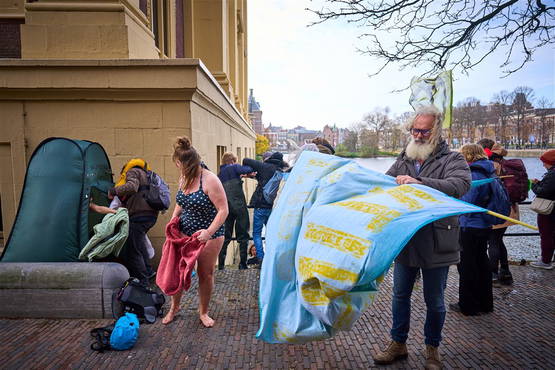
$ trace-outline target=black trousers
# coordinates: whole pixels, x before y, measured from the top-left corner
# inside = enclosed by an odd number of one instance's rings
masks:
[[[481,312],[493,312],[492,274],[490,270],[489,261],[487,253],[487,243],[492,229],[466,228],[461,228],[460,241],[462,249],[460,262],[457,266],[459,274],[459,305],[462,313],[466,315],[475,315]]]
[[[229,207],[229,213],[225,223],[225,239],[221,250],[219,254],[218,263],[219,268],[223,268],[224,266],[227,253],[227,248],[231,241],[234,228],[238,244],[239,242],[240,263],[240,267],[245,268],[247,267],[247,256],[248,244],[250,237],[248,232],[250,225],[249,217],[246,205],[243,207]]]
[[[139,219],[131,219],[130,221],[128,238],[120,256],[123,264],[128,270],[131,276],[139,279],[143,283],[147,283],[148,281],[147,267],[145,263],[145,256],[148,256],[145,243],[145,236],[149,229],[153,227],[156,222],[156,218],[152,217],[143,217]]]
[[[499,272],[499,264],[501,268],[501,273],[509,273],[508,257],[507,250],[505,245],[503,241],[503,237],[507,229],[508,228],[500,228],[498,229],[493,229],[490,235],[489,240],[488,252],[490,264],[490,271],[496,274],[500,273]]]

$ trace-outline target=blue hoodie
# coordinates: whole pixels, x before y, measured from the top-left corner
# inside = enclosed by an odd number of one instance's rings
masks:
[[[473,187],[464,195],[462,196],[461,200],[484,208],[491,192],[491,188],[488,184],[480,186]],[[486,159],[482,159],[469,164],[473,181],[483,179],[495,177],[495,169],[492,161]],[[488,220],[484,213],[472,213],[459,216],[460,227],[483,228],[491,228],[492,224]]]

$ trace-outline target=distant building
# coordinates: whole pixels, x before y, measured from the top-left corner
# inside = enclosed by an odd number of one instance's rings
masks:
[[[335,124],[332,126],[330,126],[326,124],[323,129],[322,132],[323,137],[334,147],[341,143],[342,141],[342,133],[343,129],[337,128]]]
[[[250,89],[250,92],[248,100],[248,114],[256,134],[264,135],[264,129],[262,121],[262,110],[260,109],[260,105],[256,100],[253,94],[253,89]]]

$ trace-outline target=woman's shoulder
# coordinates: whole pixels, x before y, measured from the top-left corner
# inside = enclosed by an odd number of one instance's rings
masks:
[[[213,185],[217,185],[219,182],[221,185],[221,182],[217,175],[210,171],[211,170],[203,169],[202,175],[203,177],[203,183],[204,183],[209,186]]]

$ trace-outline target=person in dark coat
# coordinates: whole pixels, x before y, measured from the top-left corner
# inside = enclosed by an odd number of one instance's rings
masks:
[[[387,348],[373,356],[375,364],[388,364],[407,355],[406,341],[409,333],[411,309],[411,295],[418,271],[422,270],[423,290],[427,309],[424,330],[426,349],[426,368],[441,369],[441,362],[438,349],[446,313],[444,295],[449,266],[459,263],[458,216],[438,220],[421,228],[408,242],[395,261],[393,276],[393,294],[392,305],[393,323],[391,331],[392,340]],[[460,153],[452,152],[441,136],[442,114],[433,106],[419,107],[407,126],[411,136],[410,142],[386,174],[392,176],[398,184],[422,184],[440,191],[451,197],[459,198],[469,190],[471,183],[470,171],[466,162]]]
[[[241,176],[254,172],[251,167],[237,164],[237,158],[232,152],[227,152],[222,155],[220,170],[218,176],[224,188],[227,197],[229,214],[225,222],[225,238],[222,249],[219,254],[218,265],[219,271],[224,269],[227,248],[232,238],[234,227],[237,241],[239,245],[240,262],[239,269],[247,269],[247,250],[250,237],[249,232],[250,223]]]
[[[461,260],[457,267],[459,274],[459,301],[450,305],[450,309],[468,316],[477,315],[481,313],[488,313],[493,311],[492,274],[489,265],[489,260],[487,252],[488,246],[488,240],[492,231],[491,216],[481,213],[472,213],[459,216],[461,230],[460,234],[461,254]],[[487,154],[479,144],[467,144],[461,148],[461,152],[468,163],[472,174],[472,180],[479,180],[496,177],[493,162],[487,159]],[[482,185],[470,189],[461,199],[465,202],[484,207],[492,196],[491,185]]]
[[[127,241],[120,255],[122,263],[128,270],[131,276],[139,279],[143,285],[148,285],[149,280],[154,274],[152,268],[149,264],[149,259],[146,242],[146,233],[155,225],[159,212],[153,209],[146,201],[144,197],[144,189],[149,184],[146,169],[148,169],[146,162],[143,159],[138,158],[129,160],[122,169],[119,180],[115,185],[115,187],[109,190],[108,197],[112,200],[116,195],[122,202],[124,207],[128,209],[129,217],[129,232]]]
[[[257,186],[250,200],[249,206],[254,208],[253,221],[253,241],[256,248],[256,252],[259,263],[263,262],[264,253],[261,232],[262,234],[262,227],[266,225],[272,210],[273,204],[266,201],[263,195],[263,187],[272,177],[277,170],[284,170],[288,167],[287,163],[283,161],[283,154],[279,152],[273,152],[264,162],[248,158],[244,158],[242,164],[251,167],[256,173]]]
[[[541,260],[531,263],[531,267],[546,269],[553,269],[552,261],[555,249],[555,207],[550,215],[537,214],[537,223],[540,235],[541,245]],[[532,190],[537,197],[555,201],[555,148],[545,152],[540,158],[547,172],[541,180],[536,179],[532,180]]]

